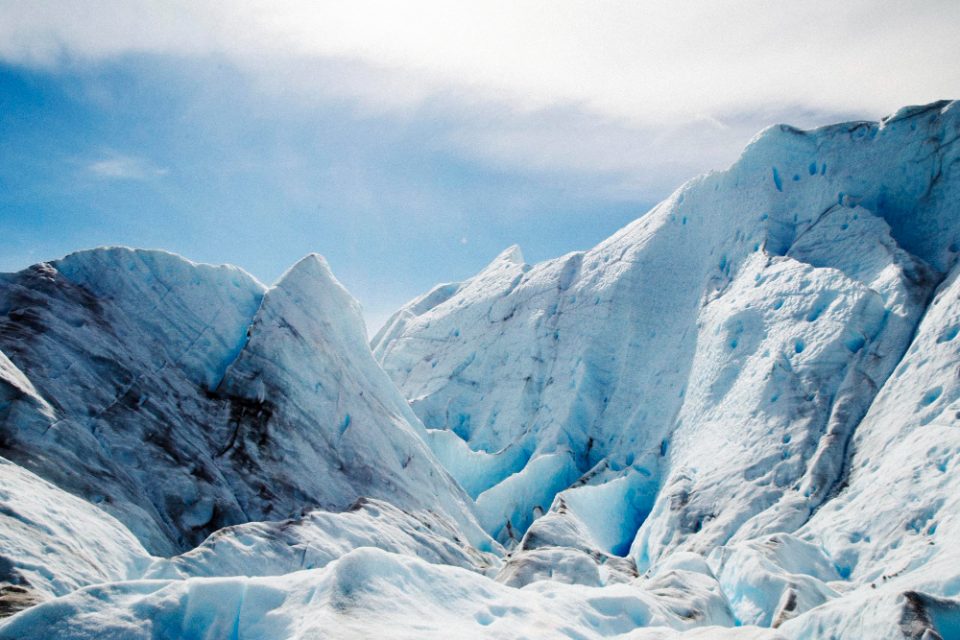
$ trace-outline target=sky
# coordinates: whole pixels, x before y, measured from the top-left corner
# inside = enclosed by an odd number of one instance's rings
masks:
[[[758,130],[781,121],[808,128],[841,120],[877,119],[903,106],[960,96],[960,2],[810,1],[567,2],[411,2],[201,1],[184,2],[0,0],[0,270],[10,271],[87,247],[118,244],[171,250],[196,261],[239,264],[268,285],[306,252],[325,254],[337,276],[363,304],[371,334],[400,305],[437,283],[468,278],[508,245],[519,244],[530,263],[593,246],[700,172],[726,168]]]

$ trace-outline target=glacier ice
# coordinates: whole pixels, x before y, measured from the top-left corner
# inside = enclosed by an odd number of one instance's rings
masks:
[[[0,623],[0,638],[188,637],[192,638],[451,637],[688,638],[960,638],[960,381],[960,105],[942,102],[902,110],[879,122],[844,123],[807,131],[777,125],[758,134],[731,168],[693,179],[645,215],[594,248],[529,266],[518,247],[509,247],[472,279],[439,285],[398,310],[368,346],[359,307],[319,256],[307,256],[269,288],[236,268],[198,265],[168,253],[111,248],[82,252],[0,278],[0,456],[0,607],[25,610]]]
[[[320,568],[358,547],[376,547],[393,553],[415,556],[432,563],[462,567],[478,573],[486,573],[496,566],[497,556],[481,552],[461,537],[459,527],[430,510],[404,511],[388,502],[363,498],[343,512],[311,511],[303,516],[282,521],[248,523],[220,529],[196,548],[171,558],[157,558],[141,572],[144,578],[182,579],[194,577],[282,575],[306,569]]]
[[[69,593],[89,584],[130,579],[141,575],[152,559],[137,539],[118,521],[91,503],[65,492],[10,461],[0,458],[0,611],[5,615],[32,604]]]
[[[152,553],[167,555],[194,547],[213,531],[232,524],[298,515],[308,507],[345,509],[361,496],[382,497],[404,506],[430,506],[458,520],[471,541],[482,548],[485,538],[473,519],[467,497],[434,458],[418,434],[422,426],[369,353],[358,306],[333,277],[321,258],[309,255],[268,289],[237,268],[196,265],[171,254],[113,248],[83,252],[6,276],[0,288],[0,347],[12,364],[0,370],[17,393],[5,411],[0,452],[57,485],[96,504],[125,523]]]
[[[373,342],[374,351],[428,428],[451,430],[474,451],[497,455],[509,445],[532,452],[526,466],[534,468],[540,458],[570,451],[581,475],[603,460],[653,476],[659,484],[658,499],[635,540],[632,555],[643,569],[677,548],[705,552],[742,532],[791,531],[800,526],[840,482],[848,439],[911,340],[932,289],[955,254],[958,223],[956,212],[956,109],[952,103],[900,113],[880,123],[851,123],[805,132],[780,125],[758,135],[731,169],[693,180],[645,216],[591,250],[529,267],[516,248],[509,249],[473,279],[415,301],[397,313]],[[502,508],[505,521],[484,523],[501,542],[519,538],[544,500],[517,487],[500,502],[528,498],[522,508]],[[487,495],[515,479],[492,476]]]
[[[462,568],[428,564],[419,559],[363,547],[342,556],[325,567],[274,577],[242,578],[194,578],[180,581],[144,580],[85,587],[49,605],[31,608],[0,627],[0,638],[40,639],[49,637],[98,638],[106,637],[239,638],[254,639],[339,637],[344,638],[411,637],[515,638],[520,637],[589,637],[676,638],[670,627],[685,629],[725,623],[721,594],[700,586],[693,598],[720,612],[718,618],[698,619],[689,615],[691,606],[667,585],[682,573],[700,576],[696,571],[674,569],[664,580],[660,594],[620,584],[598,589],[546,581],[521,589],[505,586]],[[685,637],[717,638],[732,637],[733,632],[712,626]],[[748,629],[736,638],[776,638],[770,630]]]

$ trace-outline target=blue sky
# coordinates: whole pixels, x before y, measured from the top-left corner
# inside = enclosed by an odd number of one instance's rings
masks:
[[[0,3],[0,270],[13,270],[81,248],[109,244],[164,248],[198,261],[237,263],[268,284],[306,252],[324,253],[337,275],[364,305],[372,332],[394,308],[438,282],[467,278],[510,244],[519,243],[531,262],[590,247],[633,219],[695,173],[726,166],[759,128],[783,120],[806,127],[854,117],[875,118],[902,105],[958,95],[955,5],[931,3],[932,9],[904,14],[890,4],[888,21],[838,9],[836,23],[744,7],[750,3],[710,3],[675,11],[651,2],[638,14],[632,4],[611,3],[606,12],[580,14],[583,4],[494,4],[482,15],[459,3],[412,3],[399,15],[391,4],[354,8],[298,3],[34,3]],[[857,20],[870,22],[871,39],[848,30]],[[737,14],[758,15],[747,28]],[[900,81],[878,84],[882,71]],[[731,16],[715,14],[725,4]]]
[[[441,113],[425,116],[357,115],[351,105],[330,101],[299,109],[255,94],[231,65],[208,60],[174,63],[153,57],[117,61],[53,73],[10,67],[0,68],[3,111],[0,120],[0,227],[0,269],[13,270],[81,248],[111,243],[169,249],[198,261],[235,263],[269,284],[300,257],[313,250],[325,254],[338,276],[372,314],[384,315],[436,282],[468,277],[509,244],[520,243],[533,261],[590,246],[643,212],[659,194],[621,192],[615,175],[557,171],[503,169],[435,142],[452,126]]]

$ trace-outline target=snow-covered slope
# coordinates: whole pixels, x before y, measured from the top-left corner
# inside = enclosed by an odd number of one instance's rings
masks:
[[[400,310],[374,340],[373,349],[427,426],[435,452],[476,498],[482,524],[501,541],[519,540],[538,512],[549,509],[556,493],[585,478],[561,503],[602,483],[625,481],[636,488],[625,511],[639,532],[580,520],[607,553],[629,547],[642,570],[676,548],[705,552],[736,537],[798,528],[841,481],[848,438],[909,344],[933,288],[954,259],[960,228],[960,145],[955,145],[960,119],[955,103],[906,110],[880,123],[841,124],[810,132],[775,126],[756,137],[733,168],[691,181],[651,212],[595,248],[530,267],[512,247],[471,281],[442,287]]]
[[[85,252],[0,278],[0,454],[0,488],[9,492],[0,521],[6,582],[0,603],[12,609],[48,599],[0,624],[0,638],[189,638],[445,637],[949,639],[960,637],[960,472],[960,103],[908,108],[878,123],[848,123],[806,132],[779,125],[757,135],[731,169],[694,179],[633,224],[591,250],[530,266],[513,246],[470,281],[440,285],[398,311],[367,348],[358,307],[317,256],[306,257],[269,290],[235,268],[195,265],[169,254],[114,249]]]
[[[376,547],[393,553],[419,557],[431,563],[458,566],[480,573],[487,573],[496,565],[497,557],[480,552],[461,537],[458,527],[429,510],[407,512],[383,501],[363,498],[343,512],[312,511],[302,517],[274,522],[255,522],[224,528],[214,533],[198,547],[172,558],[158,558],[142,573],[145,578],[177,578],[227,576],[269,576],[322,567],[350,551],[363,547]]]
[[[403,508],[432,508],[453,519],[473,543],[483,546],[484,537],[475,523],[465,495],[438,464],[417,434],[423,428],[368,352],[358,304],[341,288],[319,256],[305,257],[268,290],[237,268],[196,265],[168,253],[104,249],[79,253],[6,276],[0,282],[0,373],[3,377],[2,453],[53,483],[100,506],[126,524],[151,552],[165,555],[190,548],[224,525],[298,515],[308,508],[345,509],[361,496],[384,498]]]
[[[64,595],[89,584],[139,577],[152,560],[137,539],[119,522],[95,506],[59,489],[19,466],[0,457],[0,615],[6,615],[50,598]]]
[[[679,637],[672,627],[695,630],[683,638],[720,639],[772,639],[780,637],[768,629],[694,628],[700,626],[722,624],[729,627],[731,621],[723,615],[722,595],[702,588],[696,595],[718,618],[691,616],[690,602],[677,598],[669,583],[678,581],[677,572],[664,578],[657,594],[625,585],[600,588],[573,587],[555,582],[542,582],[520,591],[462,569],[428,564],[419,560],[364,547],[350,552],[325,567],[274,578],[196,578],[184,581],[147,580],[84,588],[52,604],[27,610],[0,628],[0,638],[26,640],[54,637],[75,638],[242,638],[246,640],[337,638],[504,638],[535,637],[669,639]]]
[[[949,470],[957,451],[936,425],[953,433],[954,327],[934,314],[959,308],[945,289],[930,299],[955,262],[960,229],[960,112],[955,102],[905,109],[879,123],[849,123],[806,132],[780,125],[761,133],[731,169],[693,180],[632,225],[592,250],[530,267],[514,246],[469,282],[444,285],[400,310],[373,341],[373,350],[424,421],[433,450],[477,500],[481,523],[502,542],[518,541],[509,565],[543,566],[541,547],[554,547],[552,569],[573,580],[622,579],[612,561],[627,550],[640,573],[683,549],[708,554],[722,546],[753,568],[747,570],[722,553],[714,566],[739,618],[766,625],[785,620],[871,578],[922,569],[940,543],[927,539],[943,529],[938,513],[959,514],[951,498],[960,488]],[[799,555],[796,566],[763,570],[759,546],[784,544]],[[586,571],[576,558],[593,557],[600,573]],[[954,596],[948,584],[933,582],[936,596]]]
[[[956,266],[937,292],[904,359],[884,386],[853,437],[844,490],[822,507],[796,535],[817,543],[856,589],[842,606],[827,606],[795,624],[796,634],[810,633],[817,627],[841,626],[849,637],[894,637],[895,631],[934,625],[945,639],[960,635],[960,379],[960,345],[955,341],[960,327],[960,266]]]

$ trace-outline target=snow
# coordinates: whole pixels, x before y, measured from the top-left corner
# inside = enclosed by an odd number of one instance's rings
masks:
[[[603,459],[640,468],[659,478],[659,498],[634,547],[642,569],[677,547],[705,551],[732,538],[743,525],[753,532],[799,527],[838,481],[846,441],[910,341],[940,267],[952,260],[951,247],[960,229],[952,208],[957,181],[943,179],[957,151],[949,145],[958,121],[953,105],[940,105],[905,119],[838,125],[808,133],[776,126],[758,135],[732,169],[693,180],[651,212],[594,249],[533,266],[523,265],[516,250],[508,250],[474,279],[460,284],[440,304],[399,311],[388,342],[383,336],[373,344],[382,363],[429,428],[452,430],[477,452],[497,452],[510,444],[534,451],[531,461],[568,446],[581,475]],[[493,486],[480,495],[506,503],[501,522],[483,521],[489,532],[498,536],[508,517],[517,530],[516,500],[527,496],[518,488],[505,493]],[[531,515],[544,498],[531,496],[519,507]],[[938,232],[917,234],[916,219]],[[800,177],[773,184],[771,167],[776,175]],[[723,495],[724,514],[712,512]],[[512,475],[499,483],[516,484]]]
[[[26,605],[69,593],[88,584],[124,580],[139,576],[152,559],[136,538],[119,522],[92,504],[69,494],[6,459],[0,458],[0,611],[7,615]]]
[[[35,604],[0,624],[0,638],[184,637],[189,638],[437,637],[494,638],[945,638],[960,636],[960,379],[960,144],[960,112],[955,102],[904,109],[878,123],[844,123],[808,132],[777,125],[759,134],[730,169],[695,178],[641,218],[592,249],[529,266],[512,246],[472,279],[438,286],[399,310],[367,346],[359,305],[337,281],[321,256],[308,255],[268,288],[236,268],[197,265],[171,254],[113,248],[83,252],[0,277],[0,452],[11,462],[0,461],[0,604],[9,611]]]
[[[428,510],[409,513],[381,500],[362,499],[346,511],[337,513],[315,510],[299,518],[282,521],[249,523],[225,528],[214,533],[201,545],[183,554],[169,558],[158,558],[142,573],[145,578],[182,579],[197,576],[261,576],[282,575],[305,569],[321,568],[352,550],[363,547],[376,547],[395,553],[419,557],[429,562],[463,567],[479,573],[491,571],[498,561],[496,556],[480,552],[462,538],[455,524]]]
[[[183,581],[145,580],[87,588],[54,602],[25,611],[0,628],[0,638],[97,637],[147,638],[152,637],[257,639],[335,637],[447,638],[453,630],[461,638],[569,637],[574,638],[675,638],[669,628],[690,629],[696,625],[690,603],[676,599],[669,590],[659,597],[623,584],[601,589],[547,582],[517,590],[460,568],[428,564],[419,559],[359,547],[321,569],[306,570],[279,577],[243,578],[195,578]],[[772,631],[748,628],[736,638],[774,638]],[[693,602],[718,606],[717,595],[699,591]],[[729,633],[709,628],[686,637],[723,638]],[[713,622],[709,610],[698,612],[707,624]]]

